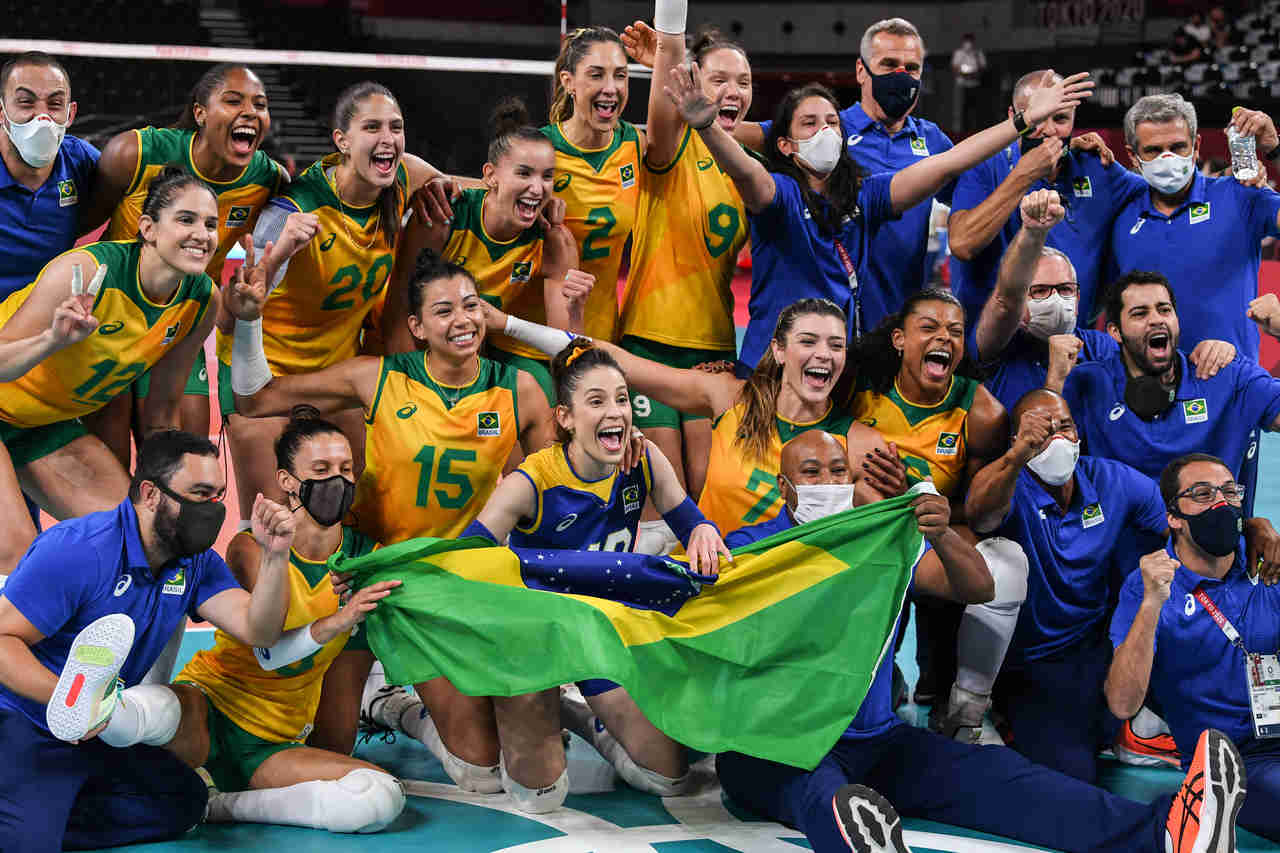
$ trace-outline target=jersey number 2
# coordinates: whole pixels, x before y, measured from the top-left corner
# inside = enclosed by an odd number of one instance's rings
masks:
[[[597,240],[607,240],[617,222],[612,210],[608,207],[599,207],[589,211],[584,224],[597,226],[588,232],[582,244],[581,261],[585,262],[607,257],[610,253],[610,247],[606,245],[602,247],[594,245]]]
[[[452,462],[473,462],[477,460],[476,451],[447,448],[440,454],[438,468],[434,470],[437,485],[455,488],[458,493],[452,494],[444,488],[430,489],[437,448],[431,445],[424,445],[413,459],[421,465],[415,505],[426,508],[433,493],[440,508],[457,510],[463,508],[474,494],[474,489],[468,474],[450,471]]]

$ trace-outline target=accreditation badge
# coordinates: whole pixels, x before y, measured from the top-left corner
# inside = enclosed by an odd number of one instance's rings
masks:
[[[1273,738],[1280,738],[1280,659],[1274,654],[1267,655],[1254,653],[1246,653],[1245,662],[1251,709],[1255,735],[1258,739]]]

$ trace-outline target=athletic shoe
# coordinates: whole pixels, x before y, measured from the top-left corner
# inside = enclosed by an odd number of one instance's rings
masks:
[[[1181,755],[1165,721],[1144,706],[1133,719],[1124,722],[1113,743],[1112,753],[1116,760],[1129,765],[1154,767],[1171,766],[1176,768],[1181,766]]]
[[[362,692],[358,728],[362,743],[368,743],[376,736],[384,743],[395,743],[397,724],[408,700],[408,696],[402,687],[387,684],[381,667],[375,665],[368,678]],[[415,695],[413,701],[418,701]]]
[[[991,704],[991,700],[972,693],[953,685],[950,692],[949,702],[945,706],[941,703],[935,703],[930,714],[930,728],[948,738],[964,743],[976,745],[987,743],[998,744],[1004,743],[996,736],[984,736],[984,721]]]
[[[887,799],[871,788],[860,785],[844,785],[833,795],[832,806],[837,824],[850,850],[860,853],[911,853],[904,840],[901,819]]]
[[[1201,734],[1190,766],[1182,784],[1173,799],[1166,826],[1166,853],[1234,853],[1236,818],[1245,798],[1246,782],[1243,760],[1232,741],[1221,731],[1209,729]]]
[[[922,670],[914,690],[913,699],[915,705],[932,705],[937,700],[938,692],[937,679],[932,670]]]
[[[50,732],[62,741],[75,742],[81,740],[90,731],[107,721],[115,707],[118,693],[117,677],[131,648],[135,633],[134,621],[126,614],[109,614],[90,623],[76,636],[46,711],[46,719]]]

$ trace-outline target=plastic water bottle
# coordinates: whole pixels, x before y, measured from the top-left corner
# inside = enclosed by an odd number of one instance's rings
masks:
[[[1259,165],[1256,153],[1256,139],[1252,136],[1243,136],[1232,126],[1228,126],[1227,134],[1232,164],[1232,173],[1237,180],[1243,182],[1253,180],[1258,175]],[[1235,107],[1232,112],[1233,117],[1242,107]]]

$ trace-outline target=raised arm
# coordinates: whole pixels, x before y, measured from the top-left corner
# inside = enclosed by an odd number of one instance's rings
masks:
[[[1038,190],[1024,197],[1021,204],[1022,226],[1002,258],[995,287],[981,313],[975,333],[978,349],[974,356],[980,361],[989,362],[997,358],[1009,344],[1020,325],[1027,303],[1029,286],[1033,279],[1049,230],[1063,220],[1066,212],[1055,190]]]
[[[442,252],[451,233],[451,225],[441,218],[431,219],[428,213],[428,192],[421,188],[410,197],[410,217],[398,235],[395,260],[386,291],[386,298],[381,317],[381,330],[387,353],[412,352],[420,346],[408,328],[407,319],[410,312],[409,283],[415,270],[418,256],[424,249],[429,248],[438,253]]]
[[[1143,588],[1143,597],[1124,641],[1117,647],[1104,684],[1104,693],[1110,711],[1121,720],[1129,719],[1138,713],[1147,695],[1154,658],[1156,633],[1161,610],[1170,596],[1170,587],[1178,562],[1163,549],[1141,557],[1140,566]]]
[[[745,151],[742,146],[716,122],[727,86],[718,87],[714,100],[707,98],[698,82],[687,67],[680,65],[672,68],[667,78],[663,81],[665,94],[677,108],[684,121],[698,133],[713,155],[716,161],[730,176],[738,190],[748,211],[757,214],[772,202],[776,194],[776,187],[772,176],[764,166]],[[698,74],[698,66],[693,64],[693,75]]]
[[[1001,524],[1010,512],[1019,474],[1028,462],[1042,451],[1054,432],[1051,419],[1034,409],[1023,413],[1011,446],[1005,453],[976,472],[970,482],[965,502],[965,515],[972,530],[980,536],[992,532]]]
[[[902,212],[933,195],[948,182],[999,151],[1020,136],[1012,119],[1008,119],[967,138],[946,151],[924,159],[895,174],[891,184],[891,195],[895,212]],[[1034,128],[1055,112],[1078,104],[1091,94],[1093,85],[1085,71],[1064,79],[1054,86],[1034,90],[1022,116],[1028,128]],[[1013,195],[1019,200],[1025,193],[1025,188]],[[1008,212],[1019,203],[1015,199]]]
[[[86,286],[81,264],[74,264],[71,268],[70,285],[67,297],[55,307],[49,327],[36,334],[20,339],[0,342],[0,382],[9,382],[21,377],[37,364],[56,352],[85,339],[97,329],[99,323],[92,313],[93,304],[107,271],[106,266],[99,266]]]
[[[685,62],[685,31],[688,0],[657,0],[655,7],[655,48],[652,80],[665,81],[673,69]],[[660,85],[650,85],[647,121],[648,148],[646,154],[647,162],[656,167],[666,166],[675,158],[686,124],[675,104],[665,96]]]
[[[969,480],[992,460],[1002,455],[1008,446],[1009,434],[1009,415],[1000,402],[983,386],[979,386],[965,422],[967,455],[966,473]]]

